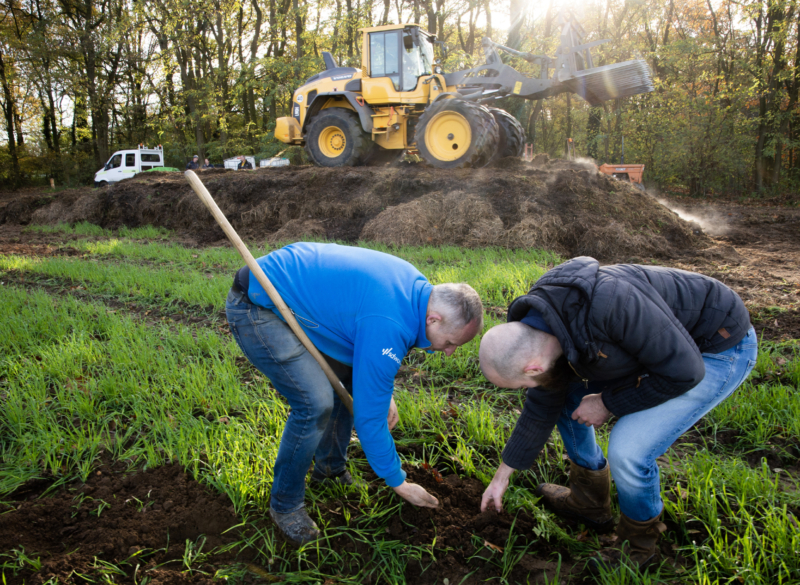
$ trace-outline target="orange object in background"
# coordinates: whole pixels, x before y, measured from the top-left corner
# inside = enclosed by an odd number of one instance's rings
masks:
[[[610,164],[604,164],[599,167],[600,172],[621,180],[627,180],[635,185],[642,190],[645,190],[642,180],[645,164],[620,164],[616,165]]]

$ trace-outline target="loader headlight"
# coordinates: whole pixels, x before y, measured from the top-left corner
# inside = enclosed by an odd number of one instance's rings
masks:
[[[438,65],[435,65],[433,69],[434,73],[439,74],[443,74],[444,72],[442,67]]]

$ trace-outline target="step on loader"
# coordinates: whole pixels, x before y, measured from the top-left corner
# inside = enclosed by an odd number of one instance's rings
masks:
[[[415,149],[428,164],[438,168],[482,167],[497,157],[522,156],[525,142],[524,128],[513,116],[491,104],[501,98],[541,99],[566,92],[575,93],[594,106],[608,99],[630,96],[654,90],[649,69],[643,60],[635,60],[594,68],[590,49],[609,41],[604,39],[583,44],[584,32],[571,14],[559,15],[561,30],[561,43],[555,57],[520,52],[483,38],[485,64],[466,70],[445,74],[434,58],[435,37],[416,24],[378,26],[362,29],[362,68],[339,67],[330,53],[322,52],[326,69],[310,78],[293,93],[292,115],[277,119],[275,137],[288,144],[304,145],[309,158],[319,166],[351,166],[392,160],[408,149]],[[527,77],[502,62],[498,50],[541,65],[539,78]]]

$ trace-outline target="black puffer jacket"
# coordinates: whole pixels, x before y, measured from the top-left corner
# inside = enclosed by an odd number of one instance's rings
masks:
[[[614,381],[606,387],[600,386],[604,403],[613,414],[621,416],[654,407],[691,389],[704,378],[705,368],[701,353],[718,353],[733,347],[744,338],[750,327],[749,313],[738,295],[722,283],[704,275],[669,268],[632,265],[612,265],[601,268],[594,258],[578,257],[550,270],[525,295],[514,300],[508,310],[508,321],[520,321],[532,307],[539,311],[560,342],[566,357],[580,379],[587,382]],[[517,469],[530,466],[552,431],[564,403],[565,395],[540,388],[529,388],[524,409],[503,454],[504,462]]]

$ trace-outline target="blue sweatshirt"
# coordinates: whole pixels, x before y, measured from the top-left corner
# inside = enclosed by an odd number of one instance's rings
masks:
[[[257,260],[315,346],[324,354],[353,367],[354,425],[367,459],[374,471],[392,487],[400,486],[406,479],[388,427],[387,417],[394,386],[394,380],[403,358],[412,347],[428,348],[430,344],[425,335],[427,307],[433,287],[422,274],[408,262],[381,252],[333,244],[297,243],[285,247]],[[247,293],[252,302],[280,314],[256,278],[251,275]]]

